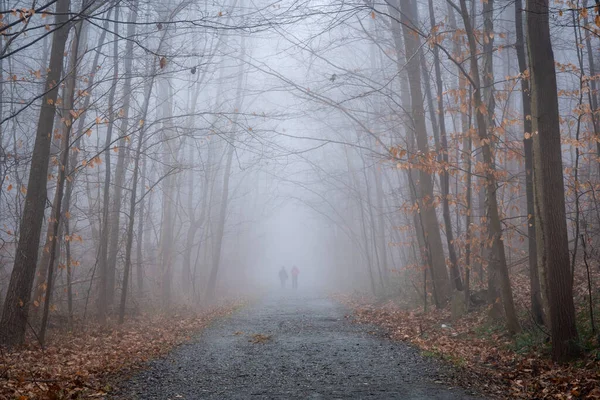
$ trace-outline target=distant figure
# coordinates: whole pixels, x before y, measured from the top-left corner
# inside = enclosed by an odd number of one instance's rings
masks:
[[[293,289],[297,289],[298,287],[298,279],[299,269],[294,265],[291,271],[292,277],[292,281]]]
[[[279,276],[281,283],[281,287],[285,289],[285,285],[288,278],[288,274],[284,266],[283,265],[281,269],[279,272]]]

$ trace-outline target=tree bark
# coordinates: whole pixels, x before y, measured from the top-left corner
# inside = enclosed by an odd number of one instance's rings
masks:
[[[425,235],[429,244],[432,270],[432,280],[437,307],[443,307],[448,303],[451,293],[451,287],[446,265],[439,226],[434,205],[433,182],[431,174],[425,170],[428,166],[422,166],[419,171],[419,189],[420,193],[419,210],[422,218]],[[414,32],[415,26],[413,21],[419,20],[414,0],[409,1],[400,1],[400,17],[404,39],[405,54],[408,59],[407,66],[411,98],[412,116],[418,150],[425,157],[429,154],[429,150],[421,84],[421,76],[419,68],[419,63],[421,48],[418,37]]]
[[[443,94],[443,86],[439,55],[439,48],[433,45],[434,64],[436,81],[437,97],[437,110],[439,121],[438,125],[440,133],[440,149],[442,161],[440,179],[442,194],[442,198],[443,216],[450,262],[449,268],[454,288],[459,291],[463,291],[463,285],[458,266],[458,259],[454,244],[454,235],[452,226],[449,202],[450,192],[449,174],[448,172],[449,164],[447,134],[446,130]],[[436,26],[435,15],[433,5],[433,0],[429,0],[429,13],[432,31]]]
[[[411,107],[411,103],[410,90],[408,82],[408,77],[403,67],[407,60],[402,56],[404,53],[404,48],[401,25],[397,5],[389,3],[388,8],[389,12],[392,17],[391,22],[391,29],[397,56],[396,60],[400,83],[400,90],[401,108],[405,113],[403,122],[407,145],[408,152],[412,153],[416,153],[416,147],[415,132],[411,125],[410,118],[407,114]],[[413,224],[415,228],[415,234],[419,251],[420,262],[426,270],[432,270],[431,258],[428,243],[425,237],[422,214],[415,212],[412,216]],[[419,200],[419,194],[415,184],[419,181],[418,175],[418,171],[409,166],[406,173],[411,204],[417,204]],[[432,291],[435,300],[436,296],[436,292]],[[399,179],[401,185],[405,184]],[[419,259],[414,261],[419,264]],[[427,296],[426,291],[424,296]]]
[[[598,114],[598,86],[595,78],[589,80],[590,89],[588,92],[591,110],[592,125],[594,130],[594,134],[596,141],[596,151],[599,159],[598,164],[598,171],[600,174],[600,117]],[[588,76],[592,77],[596,77],[596,72],[594,55],[598,53],[593,51],[591,41],[593,37],[598,37],[588,32],[585,36],[586,50],[588,58]],[[587,9],[588,7],[588,0],[582,0],[582,8]],[[584,17],[584,26],[588,26],[588,16],[587,13]],[[597,6],[598,8],[598,2],[596,2]]]
[[[111,279],[108,266],[109,248],[110,216],[110,189],[112,180],[111,167],[111,151],[110,146],[112,139],[112,134],[115,123],[115,111],[114,101],[119,75],[119,59],[118,55],[119,45],[118,32],[119,34],[119,8],[115,7],[115,15],[113,53],[114,62],[113,69],[113,84],[109,92],[108,101],[108,115],[109,121],[104,145],[105,167],[103,198],[102,218],[98,256],[99,274],[98,307],[98,315],[100,323],[104,324],[106,320],[110,294],[109,287],[109,280]],[[131,13],[137,12],[132,9]],[[129,25],[128,30],[133,28]]]
[[[516,333],[520,330],[513,299],[511,286],[506,261],[499,210],[497,199],[497,187],[494,160],[491,144],[492,138],[488,135],[486,117],[487,107],[482,103],[481,84],[478,66],[476,41],[465,0],[460,0],[460,7],[469,45],[472,83],[474,87],[473,95],[478,134],[482,149],[486,180],[486,215],[488,226],[488,243],[492,243],[489,263],[491,268],[498,272],[501,284],[502,299],[507,325],[509,332]]]
[[[102,240],[107,240],[107,252],[105,270],[105,276],[103,284],[105,308],[113,303],[115,295],[117,260],[119,248],[119,236],[121,229],[120,222],[120,218],[122,203],[124,181],[126,172],[125,168],[127,153],[129,152],[127,136],[129,121],[130,103],[132,95],[131,80],[132,82],[133,50],[134,40],[127,40],[124,61],[124,75],[123,90],[124,96],[122,110],[122,116],[121,125],[119,130],[120,138],[118,145],[117,161],[114,173],[114,183],[113,198],[110,207],[110,215],[108,223],[104,223],[108,230]],[[139,0],[132,2],[128,19],[127,38],[133,38],[136,33]]]
[[[215,243],[213,255],[213,260],[208,283],[207,285],[206,300],[211,301],[215,299],[215,294],[220,263],[222,247],[222,242],[224,233],[226,216],[229,199],[229,183],[231,172],[234,150],[234,146],[236,134],[235,129],[237,129],[238,112],[241,110],[244,98],[243,92],[244,86],[246,53],[245,36],[242,35],[240,47],[241,47],[241,52],[235,100],[234,109],[238,110],[234,116],[232,122],[232,127],[230,133],[230,138],[226,142],[229,148],[227,154],[226,166],[224,172],[220,203],[219,214],[217,224],[217,231],[215,234]]]
[[[548,0],[527,0],[527,31],[531,78],[533,147],[534,159],[536,207],[537,222],[536,227],[538,244],[543,253],[544,266],[547,276],[547,288],[552,341],[552,358],[557,361],[567,360],[579,354],[578,335],[576,328],[569,256],[568,237],[566,219],[559,114],[556,77],[553,51],[550,37]]]
[[[74,100],[79,58],[80,41],[84,32],[84,20],[76,25],[73,39],[71,43],[68,74],[65,80],[65,87],[63,95],[63,103],[61,115],[61,137],[62,142],[60,159],[58,167],[57,185],[55,191],[55,206],[52,210],[48,226],[50,246],[48,250],[49,257],[48,262],[48,273],[47,277],[44,304],[44,310],[42,318],[39,339],[42,346],[44,345],[47,325],[49,317],[50,305],[54,282],[53,278],[55,266],[55,260],[58,259],[57,252],[57,248],[61,239],[59,232],[62,218],[66,218],[63,214],[62,205],[66,179],[70,169],[69,160],[70,140],[72,129]],[[65,207],[65,211],[69,211]]]
[[[483,63],[481,83],[482,87],[481,94],[483,102],[486,108],[485,116],[486,126],[489,135],[493,136],[495,104],[494,93],[494,88],[493,47],[494,43],[493,20],[494,0],[483,2],[482,12],[484,29],[483,30]],[[500,296],[500,272],[496,260],[496,249],[492,247],[491,251],[486,251],[488,246],[484,243],[484,250],[483,255],[487,252],[489,256],[488,265],[488,302],[491,306],[489,315],[498,319],[502,317],[502,308],[500,302],[497,301]],[[485,205],[488,200],[484,197],[483,204]],[[493,147],[490,142],[490,149],[493,153]],[[486,217],[491,217],[486,210]],[[472,13],[471,18],[475,18]],[[485,196],[490,196],[487,192]]]
[[[9,346],[22,344],[25,338],[32,287],[34,282],[41,230],[44,217],[44,210],[47,194],[47,176],[55,106],[58,93],[59,83],[63,68],[63,55],[70,30],[69,13],[70,0],[57,0],[55,23],[59,29],[54,30],[50,61],[45,88],[49,91],[42,97],[41,110],[39,116],[24,208],[20,225],[20,231],[13,269],[0,322],[0,343]]]
[[[529,80],[522,76],[521,79],[521,90],[523,122],[524,138],[523,142],[524,146],[525,166],[525,180],[527,208],[528,256],[530,283],[531,313],[534,319],[538,324],[544,324],[545,317],[542,305],[541,290],[537,259],[537,251],[535,222],[533,168],[533,143],[531,115],[531,100],[530,95]],[[523,27],[522,0],[515,0],[515,6],[516,50],[520,73],[524,75],[528,69],[525,48],[525,41]]]
[[[128,213],[129,217],[126,229],[125,261],[119,308],[119,313],[118,321],[121,325],[124,321],[131,267],[131,259],[133,243],[133,234],[135,223],[135,215],[137,200],[137,192],[139,176],[139,167],[147,125],[143,122],[139,130],[137,147],[134,156],[134,163],[131,192]],[[154,62],[151,71],[151,78],[147,85],[144,95],[144,103],[142,107],[142,113],[140,117],[140,121],[145,121],[147,116],[152,91],[157,74],[156,62]],[[159,52],[161,48],[162,39],[159,45]],[[137,12],[132,8],[132,13]]]
[[[139,297],[143,294],[144,288],[144,268],[143,264],[144,260],[143,253],[143,239],[145,215],[145,196],[140,201],[139,210],[140,208],[137,232],[136,255],[136,284]],[[145,189],[145,179],[147,171],[147,157],[142,155],[143,159],[142,163],[141,178],[141,187]]]

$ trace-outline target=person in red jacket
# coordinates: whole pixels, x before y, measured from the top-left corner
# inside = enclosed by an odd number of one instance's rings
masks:
[[[297,289],[298,287],[298,279],[299,269],[294,265],[291,271],[292,277],[292,281],[293,289]]]

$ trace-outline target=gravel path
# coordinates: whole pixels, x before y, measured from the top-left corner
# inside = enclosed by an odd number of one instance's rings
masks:
[[[116,399],[367,399],[474,399],[459,388],[451,388],[442,383],[451,371],[433,360],[422,358],[417,350],[402,343],[394,343],[373,333],[373,327],[351,323],[345,316],[346,310],[325,297],[296,293],[280,293],[266,298],[262,301],[213,324],[190,343],[178,347],[165,358],[150,362],[148,368],[129,380],[122,383],[111,398]]]

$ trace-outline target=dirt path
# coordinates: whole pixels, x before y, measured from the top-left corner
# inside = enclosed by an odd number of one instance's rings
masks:
[[[260,302],[214,324],[190,343],[179,347],[164,359],[151,362],[148,368],[120,386],[113,398],[144,399],[354,399],[474,399],[461,390],[442,383],[450,370],[431,359],[425,359],[413,348],[401,343],[394,343],[370,332],[371,327],[351,323],[345,316],[346,310],[324,297],[297,293],[272,295]]]

